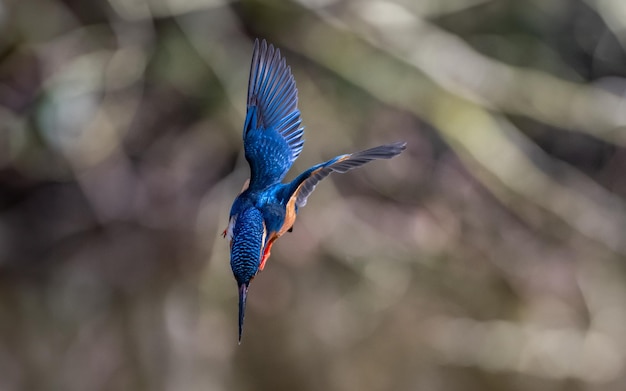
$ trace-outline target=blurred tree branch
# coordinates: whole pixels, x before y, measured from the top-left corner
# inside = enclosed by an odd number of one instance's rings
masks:
[[[612,143],[626,145],[626,99],[587,84],[572,83],[541,71],[510,66],[478,53],[460,38],[439,28],[399,5],[392,3],[371,2],[367,5],[362,5],[349,9],[339,22],[352,31],[358,32],[361,38],[391,56],[413,66],[422,76],[431,79],[446,91],[464,98],[491,110],[496,109],[506,113],[523,115],[548,124],[574,131],[584,132]],[[336,13],[332,18],[316,9],[311,9],[330,24],[337,22]],[[427,102],[415,102],[419,106],[428,107]],[[434,91],[435,86],[427,86]]]
[[[598,12],[598,13],[603,19],[608,27],[615,35],[621,44],[622,48],[626,49],[626,3],[621,0],[584,0],[587,4]]]
[[[320,20],[316,23],[308,22],[315,27],[305,35],[292,35],[285,44],[295,51],[299,51],[385,102],[408,110],[434,124],[472,171],[496,196],[536,229],[544,231],[545,220],[533,221],[524,212],[523,203],[513,201],[522,199],[549,211],[584,236],[593,239],[612,251],[626,254],[622,236],[626,228],[626,208],[621,200],[564,164],[559,164],[560,172],[566,172],[558,183],[535,164],[556,165],[554,161],[520,133],[506,118],[493,112],[494,108],[530,117],[543,122],[580,130],[614,143],[625,144],[626,134],[621,128],[626,120],[626,100],[591,86],[571,83],[543,73],[504,65],[476,53],[458,38],[443,32],[410,14],[393,17],[394,23],[385,24],[382,16],[375,25],[368,15],[385,15],[382,9],[366,11],[367,5],[361,5],[357,13],[349,12],[338,18],[335,12],[333,17],[318,9],[310,8]],[[398,5],[384,4],[393,7],[392,12],[398,12]],[[362,39],[377,49],[364,45]],[[410,67],[392,60],[399,59]],[[370,3],[376,7],[382,3]],[[489,82],[480,83],[487,77]]]

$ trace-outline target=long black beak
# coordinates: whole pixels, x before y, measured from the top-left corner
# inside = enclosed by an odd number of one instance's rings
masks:
[[[240,345],[242,336],[244,319],[247,294],[248,288],[248,284],[243,283],[239,287],[239,329],[238,342]]]

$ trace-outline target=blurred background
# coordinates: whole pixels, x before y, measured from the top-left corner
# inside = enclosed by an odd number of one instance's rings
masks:
[[[163,0],[1,0],[0,11],[0,390],[136,390],[617,390],[626,388],[626,5],[623,0],[313,0],[281,1]],[[287,180],[311,165],[340,154],[403,139],[409,147],[400,157],[325,180],[301,211],[293,231],[275,244],[267,269],[251,285],[243,344],[237,345],[237,287],[230,270],[227,242],[219,236],[227,224],[230,204],[249,175],[241,141],[250,58],[254,37],[266,38],[281,49],[297,80],[307,143]]]

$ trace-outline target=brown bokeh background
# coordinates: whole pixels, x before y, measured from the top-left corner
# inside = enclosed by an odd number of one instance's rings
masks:
[[[256,1],[188,0],[3,0],[0,6],[0,389],[84,391],[161,390],[459,390],[617,390],[626,388],[626,3],[622,0],[413,0],[377,1],[341,0]],[[309,166],[339,154],[404,139],[409,147],[400,157],[325,180],[301,211],[294,230],[276,244],[266,270],[252,283],[243,344],[237,346],[237,290],[229,266],[228,244],[219,236],[227,223],[230,204],[249,174],[240,143],[252,43],[255,37],[266,38],[281,49],[296,76],[307,143],[288,180]]]

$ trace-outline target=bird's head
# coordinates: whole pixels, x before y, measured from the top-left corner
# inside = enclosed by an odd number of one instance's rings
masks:
[[[227,232],[227,236],[230,242],[231,254],[231,267],[239,289],[239,341],[241,341],[247,294],[250,283],[258,271],[262,257],[262,253],[266,235],[266,231],[265,226],[261,212],[254,207],[250,207],[231,217]]]

